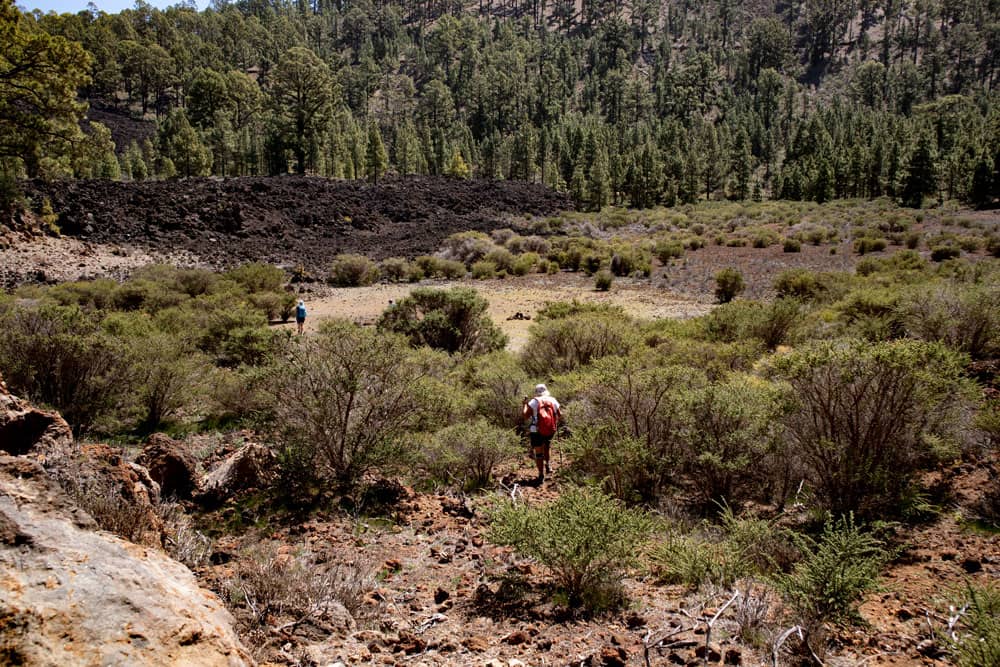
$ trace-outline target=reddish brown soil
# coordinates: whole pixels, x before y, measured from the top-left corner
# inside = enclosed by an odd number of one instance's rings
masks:
[[[269,634],[258,656],[267,664],[317,664],[378,665],[546,665],[702,665],[706,623],[731,595],[731,591],[711,588],[698,591],[662,585],[636,569],[622,581],[629,601],[623,609],[591,618],[569,609],[553,597],[553,581],[547,569],[487,540],[485,508],[496,498],[513,494],[526,503],[554,500],[564,486],[565,461],[554,453],[555,475],[539,488],[532,485],[533,468],[527,460],[510,470],[493,492],[464,501],[451,494],[426,494],[407,489],[407,498],[390,509],[391,522],[328,514],[288,527],[270,528],[220,540],[215,548],[235,556],[259,542],[278,544],[283,553],[311,552],[318,562],[365,564],[376,572],[376,582],[356,631],[330,637],[307,627]],[[858,625],[827,629],[830,649],[824,657],[827,665],[951,665],[938,631],[947,623],[948,605],[958,599],[966,582],[981,585],[1000,577],[1000,535],[977,532],[961,522],[961,515],[975,506],[987,481],[985,468],[966,464],[938,474],[951,489],[952,505],[930,524],[899,530],[900,554],[886,571],[879,590],[867,596],[860,609],[862,621]],[[795,622],[773,594],[762,639],[755,647],[739,642],[733,607],[721,614],[711,634],[709,664],[769,665],[773,638]],[[200,574],[207,585],[218,587],[231,571],[231,563],[205,568]],[[240,511],[235,500],[220,512],[223,518]],[[645,644],[669,635],[661,647],[650,647],[647,664]],[[801,664],[786,653],[779,665]],[[805,510],[793,510],[802,514],[786,517],[794,523],[805,518]],[[737,588],[746,592],[746,582],[737,582]]]
[[[47,184],[36,180],[25,184],[26,193],[36,203],[48,198],[59,217],[57,223],[63,234],[99,244],[127,244],[136,248],[190,252],[210,266],[223,267],[256,260],[322,272],[338,253],[359,253],[377,259],[393,256],[410,257],[435,251],[449,234],[467,230],[487,231],[504,226],[507,215],[546,215],[572,207],[567,197],[537,185],[516,181],[492,182],[420,177],[387,179],[375,186],[356,181],[336,181],[314,177],[289,176],[272,178],[194,179],[124,183],[90,179]]]

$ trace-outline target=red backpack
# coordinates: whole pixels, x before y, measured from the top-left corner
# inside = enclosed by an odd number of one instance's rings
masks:
[[[545,397],[537,397],[538,405],[536,427],[537,433],[543,436],[553,436],[556,432],[558,422],[556,406],[552,399]]]

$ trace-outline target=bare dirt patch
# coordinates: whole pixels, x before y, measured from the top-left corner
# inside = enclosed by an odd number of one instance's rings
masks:
[[[712,307],[710,302],[680,295],[670,290],[653,287],[647,280],[618,280],[609,292],[600,292],[594,289],[593,280],[581,274],[562,273],[554,275],[538,275],[486,281],[424,281],[421,285],[445,289],[457,286],[474,287],[489,303],[488,314],[510,338],[508,348],[514,351],[521,350],[528,340],[528,330],[538,311],[549,302],[577,300],[588,303],[614,304],[622,307],[627,314],[640,319],[685,318],[706,314]],[[373,325],[392,299],[397,301],[407,296],[415,285],[380,284],[367,287],[331,289],[313,295],[303,294],[309,314],[306,324],[307,331],[314,331],[325,318],[344,318],[363,325]],[[294,329],[294,322],[277,325]]]

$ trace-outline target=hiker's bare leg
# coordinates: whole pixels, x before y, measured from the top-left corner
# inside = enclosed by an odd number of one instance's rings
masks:
[[[547,474],[551,472],[550,463],[550,442],[546,442],[543,449],[544,457],[544,467]]]

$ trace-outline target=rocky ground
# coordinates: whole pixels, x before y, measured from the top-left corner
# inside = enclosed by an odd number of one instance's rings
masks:
[[[733,594],[731,590],[706,589],[694,592],[682,586],[665,586],[636,571],[623,581],[630,602],[621,610],[592,619],[568,609],[551,596],[551,578],[545,568],[487,541],[483,508],[498,497],[512,494],[531,504],[555,499],[564,483],[563,470],[557,463],[554,478],[539,489],[530,484],[529,462],[509,472],[496,490],[472,501],[448,494],[418,493],[409,488],[388,521],[346,516],[316,516],[299,524],[251,531],[216,543],[225,561],[269,541],[286,554],[309,552],[321,563],[344,562],[369,568],[375,577],[356,625],[336,636],[322,637],[307,625],[266,637],[258,657],[273,664],[418,665],[479,665],[513,667],[520,665],[696,665],[707,664],[771,665],[771,646],[784,627],[781,604],[757,585],[737,584],[736,588],[767,605],[767,628],[756,646],[737,640],[737,604],[724,611],[707,636],[708,622]],[[825,665],[949,665],[941,643],[930,630],[945,627],[948,605],[958,597],[966,580],[986,582],[1000,575],[1000,536],[977,532],[961,524],[952,510],[926,526],[904,532],[900,555],[885,574],[880,591],[869,596],[861,607],[862,622],[852,627],[830,628],[831,646]],[[960,467],[948,472],[956,487],[972,493],[982,472]],[[230,575],[232,562],[202,569],[202,579],[214,587]],[[778,664],[798,664],[783,652]],[[220,516],[239,511],[233,502]]]
[[[99,180],[44,183],[39,181],[24,183],[25,194],[39,207],[46,198],[57,216],[56,223],[63,234],[90,243],[125,246],[144,251],[188,252],[208,266],[225,267],[250,261],[263,261],[323,274],[334,256],[340,253],[360,253],[376,259],[394,256],[409,257],[434,252],[449,234],[467,230],[488,231],[505,225],[506,216],[547,215],[572,207],[567,197],[537,185],[516,181],[467,181],[455,179],[414,177],[387,179],[374,186],[360,181],[337,181],[313,177],[286,176],[273,178],[255,177],[225,179],[199,178],[166,181],[122,182]]]

